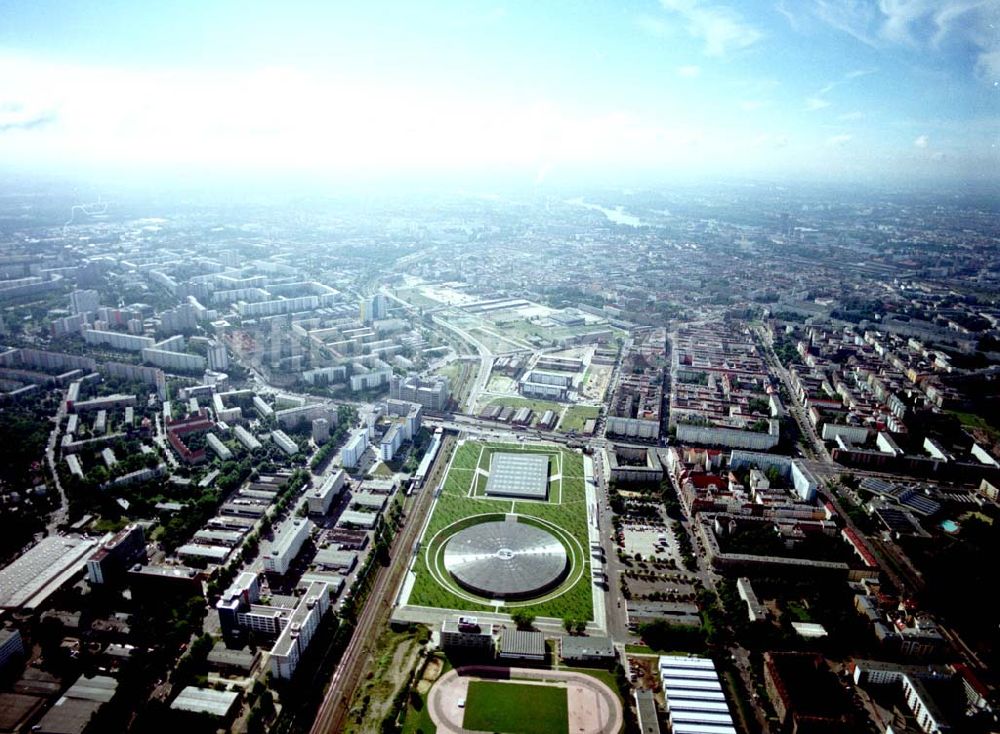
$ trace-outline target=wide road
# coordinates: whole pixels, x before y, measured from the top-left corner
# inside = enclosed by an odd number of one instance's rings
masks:
[[[424,488],[412,497],[404,527],[394,538],[390,547],[391,560],[388,567],[379,568],[370,594],[357,620],[356,628],[328,687],[310,732],[314,734],[335,734],[343,730],[344,721],[349,712],[350,704],[378,635],[388,623],[394,601],[394,596],[409,566],[412,549],[423,527],[428,512],[433,503],[434,490],[440,482],[455,439],[449,435],[444,440]]]
[[[469,392],[465,408],[467,412],[472,413],[479,395],[485,388],[488,383],[492,368],[494,355],[484,344],[468,332],[452,324],[443,317],[436,315],[433,318],[434,323],[451,331],[474,347],[479,354],[481,363],[479,373]]]

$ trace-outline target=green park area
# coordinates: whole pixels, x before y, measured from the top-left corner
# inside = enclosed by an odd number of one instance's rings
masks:
[[[579,433],[583,432],[585,425],[588,420],[596,420],[600,413],[600,408],[597,406],[587,406],[577,405],[567,409],[558,428],[559,432],[567,433],[574,431]]]

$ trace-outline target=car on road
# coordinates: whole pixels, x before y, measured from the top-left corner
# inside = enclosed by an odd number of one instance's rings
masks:
[[[465,707],[466,699],[462,698],[464,699],[460,699],[457,703],[457,707],[459,708],[463,708]]]

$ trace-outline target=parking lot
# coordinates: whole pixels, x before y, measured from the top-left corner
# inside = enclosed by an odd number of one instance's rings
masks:
[[[623,523],[622,528],[625,554],[630,557],[640,554],[644,560],[671,561],[679,565],[681,561],[676,543],[670,530],[664,525],[649,523]]]

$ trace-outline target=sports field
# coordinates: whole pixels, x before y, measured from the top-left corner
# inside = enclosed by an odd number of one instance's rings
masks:
[[[466,441],[456,450],[424,535],[413,568],[416,576],[405,605],[471,611],[494,611],[511,612],[517,608],[539,617],[591,619],[593,615],[588,546],[587,510],[582,455],[555,445],[515,445]],[[570,563],[570,570],[566,582],[536,599],[505,603],[478,597],[458,587],[442,567],[442,550],[448,539],[460,530],[485,520],[501,520],[508,515],[518,515],[518,521],[537,525],[553,533],[566,548]],[[549,485],[547,500],[496,499],[484,496],[493,452],[542,453],[549,456]]]
[[[485,681],[470,681],[464,714],[463,727],[469,730],[495,732],[502,734],[568,734],[568,716],[567,689],[550,684],[525,684]]]

